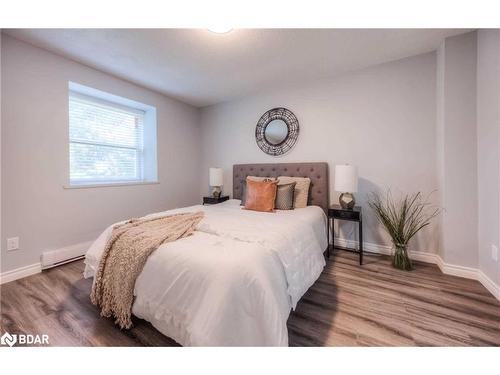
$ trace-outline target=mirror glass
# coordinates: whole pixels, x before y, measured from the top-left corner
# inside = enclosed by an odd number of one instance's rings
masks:
[[[286,139],[288,135],[288,128],[286,124],[283,120],[277,119],[272,121],[266,126],[265,131],[265,137],[268,142],[273,145],[278,145]]]

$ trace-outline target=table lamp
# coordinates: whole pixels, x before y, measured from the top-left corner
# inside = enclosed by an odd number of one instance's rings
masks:
[[[215,198],[219,198],[221,194],[222,189],[221,188],[223,185],[223,172],[222,168],[209,168],[209,184],[212,189],[212,196]]]
[[[358,176],[357,167],[350,165],[336,165],[335,170],[335,177],[334,190],[340,192],[339,203],[343,209],[348,209],[353,210],[355,203],[355,199],[352,193],[357,192],[358,184]]]

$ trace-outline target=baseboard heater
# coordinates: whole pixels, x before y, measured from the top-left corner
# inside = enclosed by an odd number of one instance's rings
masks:
[[[86,242],[58,249],[44,252],[41,256],[41,266],[42,270],[51,268],[80,259],[84,257],[86,252],[91,244],[91,242]]]

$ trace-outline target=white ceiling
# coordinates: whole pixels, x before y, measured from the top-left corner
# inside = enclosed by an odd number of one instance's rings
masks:
[[[445,37],[470,31],[458,29],[237,29],[225,34],[216,34],[204,29],[10,29],[3,32],[15,37],[85,64],[197,106],[204,106],[232,99],[262,90],[292,85],[334,76],[353,70],[434,50]]]

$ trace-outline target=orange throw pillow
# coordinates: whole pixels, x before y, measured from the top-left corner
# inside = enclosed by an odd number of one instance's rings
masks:
[[[253,181],[247,178],[246,183],[246,194],[245,209],[266,212],[273,212],[276,197],[277,187],[278,181]]]

